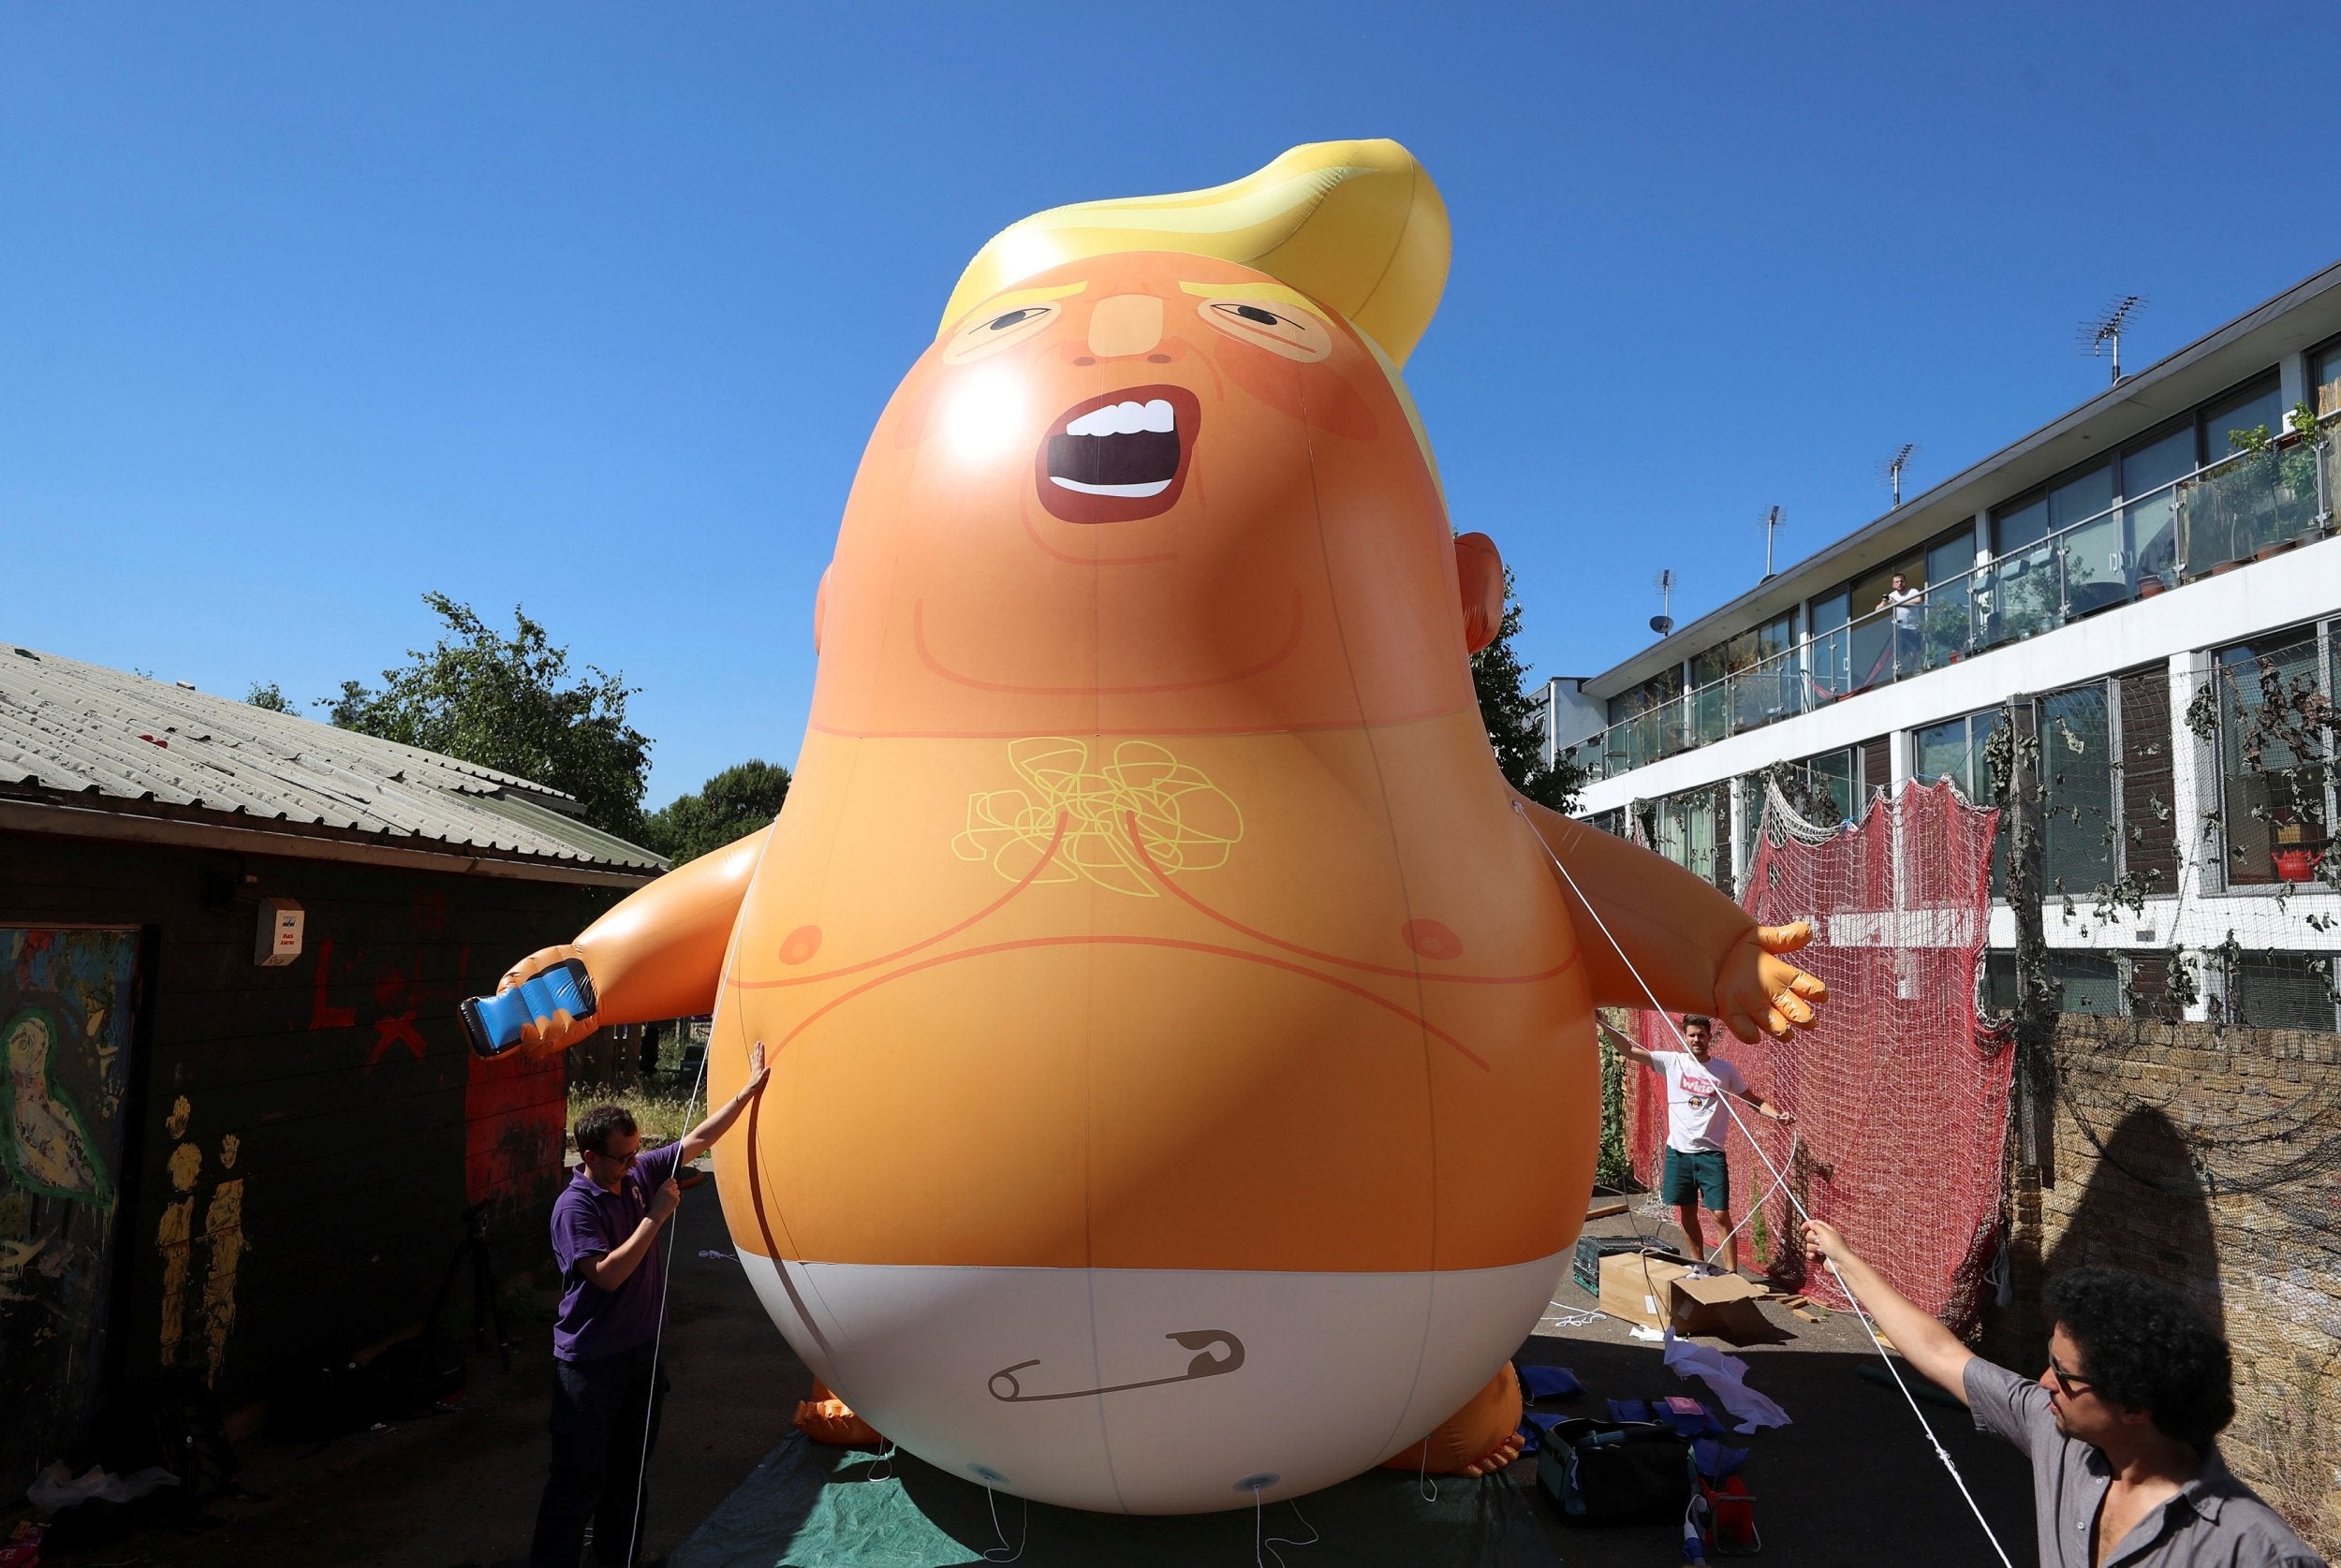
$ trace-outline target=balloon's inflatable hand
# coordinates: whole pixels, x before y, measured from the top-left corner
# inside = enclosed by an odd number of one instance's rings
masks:
[[[1717,971],[1715,1009],[1739,1039],[1753,1043],[1761,1032],[1784,1039],[1795,1029],[1812,1027],[1829,996],[1824,982],[1777,956],[1804,947],[1812,939],[1810,926],[1801,921],[1783,927],[1753,927],[1726,955]]]
[[[540,1058],[557,1053],[586,1039],[596,1032],[598,1024],[591,1013],[579,1018],[565,1008],[557,1008],[546,1017],[533,1017],[520,1027],[520,1048],[527,1055]],[[560,945],[540,949],[517,962],[498,980],[497,992],[500,996],[573,961],[582,964],[582,956],[573,945]]]

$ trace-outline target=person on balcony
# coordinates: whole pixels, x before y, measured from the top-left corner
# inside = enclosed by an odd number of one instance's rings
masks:
[[[1891,611],[1895,675],[1912,672],[1919,667],[1920,618],[1922,593],[1907,586],[1906,573],[1896,572],[1892,575],[1889,588],[1877,604],[1873,612]]]

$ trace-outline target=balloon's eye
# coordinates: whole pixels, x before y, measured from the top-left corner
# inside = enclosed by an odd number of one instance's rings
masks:
[[[1209,299],[1201,302],[1200,314],[1204,321],[1230,338],[1303,362],[1321,360],[1332,351],[1332,337],[1328,329],[1314,316],[1297,308],[1273,308],[1249,300]]]
[[[1054,303],[1037,303],[977,317],[959,330],[943,353],[946,363],[957,364],[979,359],[1045,331],[1062,309]]]

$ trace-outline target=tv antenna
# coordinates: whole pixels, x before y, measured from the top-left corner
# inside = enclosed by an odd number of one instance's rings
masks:
[[[1769,580],[1775,575],[1774,567],[1774,540],[1776,530],[1784,523],[1783,508],[1776,504],[1768,508],[1764,520],[1766,546],[1764,580]]]
[[[1655,582],[1662,596],[1662,613],[1651,618],[1649,623],[1652,630],[1662,637],[1671,633],[1674,624],[1671,612],[1671,594],[1676,584],[1675,575],[1670,567],[1658,573]]]
[[[1902,497],[1902,476],[1909,460],[1916,450],[1916,443],[1906,443],[1894,453],[1879,464],[1878,473],[1880,478],[1889,484],[1892,490],[1893,507],[1900,507]]]
[[[2129,318],[2148,301],[2144,296],[2132,294],[2122,298],[2079,329],[2080,344],[2095,358],[2110,346],[2112,361],[2110,385],[2117,385],[2123,378],[2120,358],[2122,334]]]

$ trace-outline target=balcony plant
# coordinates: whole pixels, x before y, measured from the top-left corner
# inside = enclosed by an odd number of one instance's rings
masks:
[[[1970,600],[1962,584],[1963,592],[1938,598],[1930,594],[1921,618],[1922,656],[1927,667],[1937,667],[1961,659],[1970,652],[1974,628]]]
[[[2307,403],[2300,403],[2287,418],[2287,431],[2273,436],[2266,425],[2228,432],[2231,447],[2245,455],[2222,476],[2217,487],[2231,513],[2231,558],[2266,559],[2313,533],[2317,527],[2318,465],[2320,458],[2316,416]]]
[[[1991,595],[1995,605],[1987,602],[1985,608],[1995,608],[1998,613],[1993,641],[2001,642],[2024,638],[2060,625],[2063,616],[2064,592],[2057,568],[2057,552],[2053,547],[2033,546],[2021,555],[2003,558],[1995,571]]]

